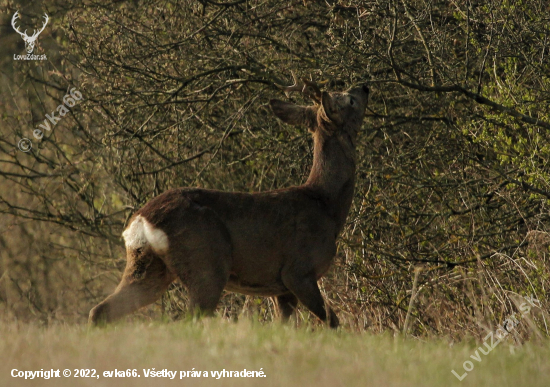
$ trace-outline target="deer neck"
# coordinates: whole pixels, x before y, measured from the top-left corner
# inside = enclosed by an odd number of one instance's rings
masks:
[[[305,186],[315,191],[326,200],[332,216],[336,219],[337,231],[339,233],[343,227],[351,206],[354,192],[355,180],[355,148],[351,138],[345,134],[329,136],[325,135],[321,132],[314,135],[314,150],[313,165]]]

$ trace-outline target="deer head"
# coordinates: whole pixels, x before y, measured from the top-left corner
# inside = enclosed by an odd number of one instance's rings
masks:
[[[48,22],[49,18],[47,14],[44,15],[45,21],[43,24],[42,28],[38,31],[35,30],[32,36],[29,37],[26,33],[26,30],[23,32],[20,31],[18,27],[16,27],[15,22],[19,15],[18,10],[13,16],[11,22],[12,26],[16,32],[20,34],[24,41],[26,50],[30,55],[34,49],[35,42],[40,33],[44,30]]]
[[[288,97],[291,92],[300,92],[314,102],[314,106],[301,106],[291,103],[278,100],[271,100],[270,105],[275,115],[283,121],[291,125],[306,126],[318,139],[322,138],[326,140],[331,137],[336,137],[349,151],[353,152],[358,131],[362,124],[368,99],[369,90],[366,84],[348,90],[344,92],[322,92],[316,83],[303,79],[299,80],[293,73],[294,85],[290,86],[277,86],[283,90]]]

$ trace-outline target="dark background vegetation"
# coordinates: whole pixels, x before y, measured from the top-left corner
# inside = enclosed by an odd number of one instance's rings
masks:
[[[517,309],[518,296],[534,295],[546,309],[549,282],[550,126],[550,6],[546,1],[467,0],[291,1],[64,1],[48,0],[32,3],[1,0],[0,193],[0,315],[6,320],[85,323],[89,309],[114,289],[125,262],[121,233],[129,216],[151,198],[174,186],[196,186],[232,191],[263,191],[303,183],[311,163],[312,142],[307,132],[276,121],[266,105],[270,98],[286,98],[273,84],[291,84],[291,71],[324,84],[326,90],[339,91],[366,80],[371,84],[371,100],[358,144],[358,178],[353,206],[339,244],[335,266],[321,284],[324,293],[337,310],[346,330],[403,331],[409,314],[408,330],[415,335],[483,336]],[[272,321],[274,312],[271,300],[224,293],[218,313],[232,319],[250,315],[262,321]],[[48,61],[13,61],[13,54],[24,54],[23,41],[9,25],[14,11],[20,11],[22,30],[39,27],[45,11],[51,20],[39,39],[34,54],[47,54]],[[130,318],[178,318],[185,314],[186,290],[176,283],[157,304]],[[40,142],[31,134],[74,86],[85,96]],[[537,308],[529,317],[546,333],[547,315]],[[22,136],[33,140],[31,153],[18,151],[17,143]],[[521,339],[532,335],[536,330],[519,331]],[[300,322],[310,315],[301,309]]]

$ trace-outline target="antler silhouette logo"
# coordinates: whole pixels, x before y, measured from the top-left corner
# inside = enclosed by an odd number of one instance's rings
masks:
[[[18,10],[13,16],[11,22],[12,26],[16,32],[20,34],[24,41],[26,50],[30,54],[34,50],[35,42],[40,33],[44,30],[48,22],[49,18],[47,14],[44,15],[45,21],[42,27],[39,31],[35,31],[32,36],[28,36],[26,32],[20,32],[19,28],[15,24],[16,20],[19,16]]]

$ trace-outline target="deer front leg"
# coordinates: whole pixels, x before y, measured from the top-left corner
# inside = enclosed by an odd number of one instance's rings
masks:
[[[326,307],[314,275],[301,275],[292,272],[292,269],[282,273],[282,279],[284,284],[297,298],[307,308],[320,319],[325,322],[327,321],[327,310],[329,317],[328,321],[331,328],[337,328],[339,324],[339,321],[336,315],[330,308]]]
[[[295,295],[291,293],[280,295],[273,298],[278,309],[281,320],[284,322],[288,321],[289,318],[293,312],[294,312],[298,302],[298,300]]]

